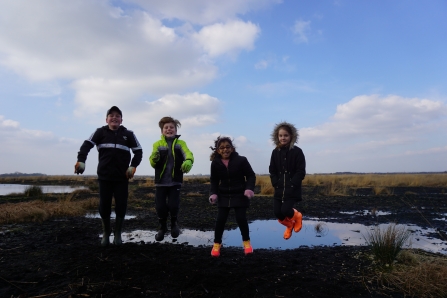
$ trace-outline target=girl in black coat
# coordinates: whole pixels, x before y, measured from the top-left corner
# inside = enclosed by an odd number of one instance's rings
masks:
[[[300,231],[302,227],[302,214],[293,208],[295,203],[302,200],[301,193],[301,189],[302,181],[305,177],[306,173],[305,169],[306,165],[304,154],[300,148],[294,145],[298,140],[299,135],[297,130],[294,125],[286,122],[282,122],[276,125],[271,135],[272,140],[276,147],[272,152],[269,169],[272,186],[274,187],[274,213],[280,223],[287,227],[283,236],[287,241],[292,235],[292,229],[296,232]]]
[[[250,204],[250,200],[254,195],[253,191],[255,186],[256,176],[247,159],[237,153],[231,139],[227,137],[220,136],[214,142],[215,147],[209,147],[214,151],[211,155],[210,196],[209,200],[211,204],[217,204],[218,212],[215,229],[215,236],[213,248],[211,252],[212,256],[216,257],[220,256],[220,250],[222,243],[222,237],[225,225],[230,209],[234,208],[237,222],[242,236],[244,251],[246,255],[252,253],[253,249],[250,243],[248,223],[246,217],[246,211]]]

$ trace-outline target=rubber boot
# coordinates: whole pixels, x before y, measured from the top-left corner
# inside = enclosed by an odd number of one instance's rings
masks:
[[[173,238],[177,238],[179,236],[180,232],[177,221],[177,217],[171,217],[171,237]]]
[[[167,231],[167,219],[165,218],[163,219],[159,218],[160,227],[159,230],[155,236],[155,240],[158,241],[162,241],[164,239],[164,235]]]
[[[114,238],[113,243],[116,245],[122,245],[121,231],[123,226],[124,218],[118,217],[116,217],[114,234]]]
[[[108,246],[110,243],[109,239],[111,231],[110,226],[110,218],[109,218],[102,219],[103,236],[101,242],[101,246]]]
[[[211,251],[211,256],[214,257],[219,257],[220,255],[220,251],[222,244],[220,243],[214,243],[213,247]]]
[[[251,245],[250,240],[246,240],[248,241],[243,241],[243,246],[245,255],[248,255],[253,253],[253,249]]]
[[[290,219],[286,217],[283,221],[282,221],[278,219],[278,222],[287,227],[286,228],[286,229],[283,236],[285,240],[287,240],[292,236],[292,232],[294,225],[294,224]]]
[[[292,218],[291,219],[292,222],[294,222],[294,232],[299,232],[302,228],[302,214],[295,209],[292,210],[294,210],[294,214]]]

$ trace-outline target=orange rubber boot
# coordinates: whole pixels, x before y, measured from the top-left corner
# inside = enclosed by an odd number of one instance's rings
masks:
[[[278,219],[278,222],[287,227],[286,228],[286,229],[283,236],[285,240],[287,240],[292,236],[292,232],[294,224],[290,219],[286,217],[283,221],[282,221]]]
[[[248,241],[243,241],[243,243],[244,251],[245,255],[251,254],[253,253],[253,249],[251,245],[250,240],[246,240]]]
[[[294,214],[292,218],[291,219],[292,222],[294,222],[294,230],[296,233],[300,231],[302,228],[302,214],[295,209],[294,210]]]
[[[218,243],[214,243],[211,253],[211,256],[215,257],[219,257],[220,255],[220,249],[222,245],[223,244]]]

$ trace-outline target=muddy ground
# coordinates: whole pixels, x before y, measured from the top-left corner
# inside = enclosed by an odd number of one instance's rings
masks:
[[[373,278],[375,267],[368,247],[301,247],[291,250],[280,250],[254,249],[253,255],[245,257],[242,248],[224,247],[220,258],[211,258],[210,253],[211,247],[195,247],[185,244],[127,243],[118,247],[112,245],[105,248],[99,246],[101,228],[100,219],[79,217],[56,219],[40,223],[2,225],[0,236],[0,297],[404,297],[404,295],[379,283]],[[443,189],[416,188],[394,189],[391,195],[374,195],[371,189],[358,190],[350,196],[333,197],[321,195],[322,189],[304,188],[304,201],[295,206],[307,217],[318,218],[345,223],[349,222],[370,225],[389,222],[410,223],[437,229],[440,233],[432,236],[438,238],[445,236],[447,228],[445,222],[432,220],[439,213],[447,213],[446,197]],[[207,202],[209,185],[198,183],[184,183],[179,220],[182,228],[212,231],[217,210]],[[138,215],[133,219],[125,220],[124,233],[137,229],[156,229],[157,223],[153,199],[147,194],[155,192],[153,187],[137,187],[131,184],[131,199],[128,214]],[[271,197],[255,195],[248,213],[249,220],[274,219]],[[392,214],[377,217],[358,214],[343,214],[339,211],[375,210],[388,211]],[[227,225],[235,228],[233,216],[231,212]],[[0,196],[0,204],[11,200],[5,196]],[[77,199],[85,199],[82,194]]]

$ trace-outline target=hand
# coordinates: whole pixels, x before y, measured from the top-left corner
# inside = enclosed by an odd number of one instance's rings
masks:
[[[192,161],[190,160],[186,160],[182,163],[181,168],[181,169],[183,173],[187,173],[191,170],[192,166]]]
[[[254,194],[254,192],[252,190],[248,189],[246,189],[244,193],[244,197],[245,196],[249,199],[253,198]]]
[[[160,159],[160,153],[158,150],[154,152],[152,156],[153,163],[154,161],[155,163],[159,161]]]
[[[216,194],[212,194],[209,198],[209,202],[212,204],[216,204],[217,202],[218,196]]]
[[[82,174],[85,170],[85,163],[83,162],[76,162],[75,166],[74,166],[75,168],[74,173],[80,175],[78,174]]]
[[[133,178],[136,171],[136,168],[131,166],[127,169],[126,174],[127,179],[131,179]]]

